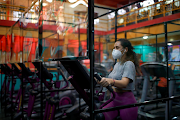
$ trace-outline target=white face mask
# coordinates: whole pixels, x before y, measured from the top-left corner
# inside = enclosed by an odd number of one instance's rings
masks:
[[[107,60],[107,56],[104,56],[104,60]]]
[[[121,58],[124,54],[126,50],[125,50],[123,54],[121,53],[122,49],[121,51],[113,49],[112,54],[113,58],[116,59],[121,59]]]

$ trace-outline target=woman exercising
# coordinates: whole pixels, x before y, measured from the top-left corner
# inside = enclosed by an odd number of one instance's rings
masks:
[[[134,83],[135,79],[136,71],[140,74],[139,72],[140,70],[138,61],[136,57],[136,55],[131,44],[128,40],[124,39],[119,39],[119,40],[115,42],[113,52],[112,50],[112,55],[114,59],[118,59],[120,61],[115,64],[113,71],[109,74],[108,78],[102,78],[100,82],[97,83],[103,86],[104,87],[108,87],[106,86],[111,85],[116,95],[116,98],[111,102],[104,107],[102,108],[107,108],[111,107],[127,105],[136,103],[136,100],[132,92],[133,89],[134,91]],[[133,107],[131,108],[121,109],[119,110],[107,112],[104,112],[105,120],[112,120],[118,116],[119,115],[121,119],[122,120],[135,120],[137,119],[138,111],[138,107]]]

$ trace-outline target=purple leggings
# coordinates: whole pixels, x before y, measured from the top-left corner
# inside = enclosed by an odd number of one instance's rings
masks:
[[[112,120],[118,116],[119,114],[121,119],[122,120],[135,120],[137,119],[138,111],[138,107],[132,107],[130,108],[122,109],[114,111],[105,112],[103,113],[105,117],[105,120]],[[115,91],[116,96],[114,100],[105,106],[104,105],[103,109],[106,108],[118,106],[129,105],[127,104],[132,104],[136,103],[136,100],[132,92],[116,93]],[[111,95],[112,97],[112,94]]]

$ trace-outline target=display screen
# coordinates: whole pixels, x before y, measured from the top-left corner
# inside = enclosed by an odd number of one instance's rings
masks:
[[[168,46],[168,61],[180,61],[180,45],[171,45],[173,46]],[[162,52],[164,60],[165,60],[165,50],[163,49],[165,49],[163,46],[162,50],[163,48]]]

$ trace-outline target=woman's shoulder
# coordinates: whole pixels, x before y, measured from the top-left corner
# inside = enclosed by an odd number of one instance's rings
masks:
[[[108,62],[113,62],[113,60],[112,59],[108,59]]]
[[[126,61],[124,64],[134,65],[135,64],[131,61]]]
[[[126,70],[131,71],[135,71],[135,64],[131,61],[126,61],[124,64],[124,68],[126,68]]]
[[[127,61],[124,63],[124,67],[129,67],[127,68],[131,67],[129,68],[135,67],[135,64],[131,61]]]

